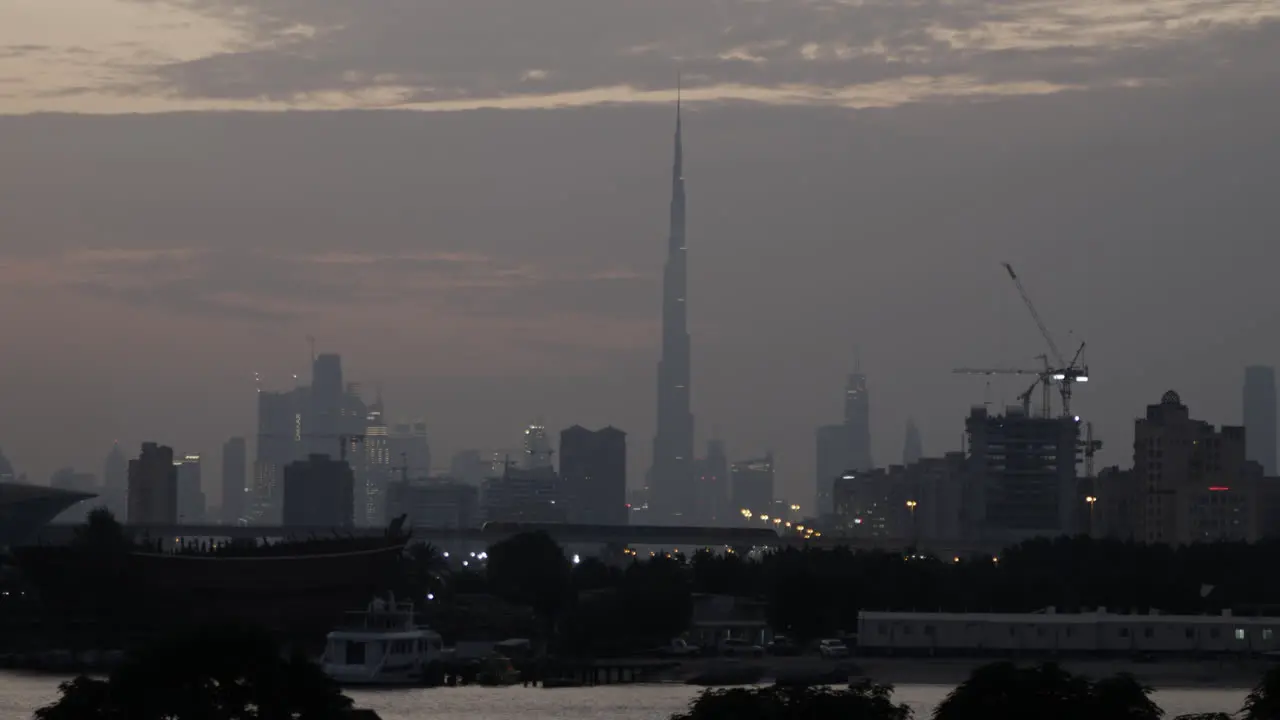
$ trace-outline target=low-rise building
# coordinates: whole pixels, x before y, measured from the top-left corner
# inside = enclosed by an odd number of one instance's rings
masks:
[[[1111,614],[1103,608],[1089,613],[1058,614],[1051,608],[1043,612],[1022,614],[976,613],[916,613],[860,611],[858,618],[858,649],[865,653],[968,655],[1022,653],[1045,654],[1096,653],[1106,654],[1159,653],[1187,654],[1210,653],[1253,654],[1280,650],[1280,617],[1235,617],[1230,614],[1210,615]]]

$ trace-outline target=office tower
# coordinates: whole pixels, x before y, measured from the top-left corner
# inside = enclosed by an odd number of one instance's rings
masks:
[[[1274,477],[1277,470],[1277,409],[1276,388],[1274,368],[1265,366],[1251,366],[1246,368],[1243,389],[1243,419],[1246,435],[1246,449],[1249,459],[1261,465],[1266,476]]]
[[[282,493],[284,467],[304,456],[304,439],[309,430],[304,425],[309,393],[305,387],[286,392],[258,392],[258,430],[251,505],[247,514],[254,523],[267,524],[279,524],[281,516],[280,497]]]
[[[508,522],[566,522],[568,515],[562,494],[561,483],[553,468],[542,468],[526,470],[508,465],[501,474],[486,479],[482,485],[481,496],[483,521]]]
[[[844,424],[820,426],[816,433],[816,501],[817,515],[820,517],[832,514],[834,510],[833,483],[849,469],[847,435]]]
[[[903,465],[908,466],[914,464],[922,458],[923,454],[922,439],[919,431],[913,419],[908,419],[906,426],[903,455]]]
[[[200,454],[187,454],[174,463],[177,468],[178,518],[180,524],[200,524],[204,522],[207,505],[202,486],[202,462]]]
[[[479,486],[489,475],[489,462],[483,459],[480,451],[473,449],[458,451],[451,459],[449,476],[463,483]]]
[[[626,433],[610,426],[594,432],[576,424],[560,433],[560,478],[568,506],[567,511],[569,522],[609,525],[625,525],[629,522],[626,495]]]
[[[530,425],[525,429],[522,445],[522,467],[529,470],[541,468],[549,468],[553,467],[552,455],[553,451],[545,427],[539,422]]]
[[[760,515],[768,515],[773,506],[774,496],[774,459],[771,451],[763,457],[734,463],[731,468],[731,490],[733,511],[739,514],[740,524],[744,515],[743,510],[750,512],[754,517],[750,522],[755,523]]]
[[[128,506],[127,521],[131,524],[158,524],[175,525],[178,519],[178,472],[175,466],[172,448],[151,442],[142,443],[140,456],[128,462]]]
[[[690,519],[691,524],[714,526],[736,525],[740,516],[737,511],[730,508],[730,499],[729,490],[730,472],[724,442],[720,440],[712,440],[707,443],[706,457],[696,463],[695,511]]]
[[[306,445],[311,454],[332,454],[340,436],[348,433],[349,427],[344,419],[344,411],[348,404],[349,397],[344,385],[340,356],[336,354],[319,354],[313,362],[308,428]]]
[[[102,476],[103,480],[102,501],[117,519],[126,517],[128,505],[127,499],[128,489],[128,462],[120,448],[118,443],[113,443],[112,448],[104,460]]]
[[[397,473],[402,472],[410,478],[425,478],[431,474],[432,458],[425,419],[419,418],[413,420],[395,423],[390,429],[390,444],[393,467],[397,468]],[[485,474],[481,473],[480,477],[476,478],[477,485]]]
[[[869,412],[869,400],[866,376],[859,371],[855,371],[848,379],[845,392],[844,411],[844,423],[848,440],[848,457],[845,469],[862,470],[870,469],[875,466],[872,460]]]
[[[349,385],[352,409],[362,409],[364,414],[361,427],[351,435],[363,435],[363,441],[349,450],[356,482],[356,514],[354,521],[356,525],[372,527],[381,526],[386,523],[386,489],[393,476],[393,469],[396,459],[391,436],[385,419],[384,408],[380,391],[373,403],[366,406],[359,399],[358,389]]]
[[[287,527],[352,527],[355,514],[354,490],[355,486],[354,474],[348,462],[332,459],[324,454],[312,454],[307,459],[290,463],[284,470],[284,493],[282,513],[283,524]]]
[[[1261,479],[1261,466],[1246,460],[1245,428],[1225,425],[1219,430],[1209,423],[1192,419],[1176,391],[1165,392],[1159,404],[1147,406],[1146,417],[1135,421],[1133,477],[1137,498],[1133,520],[1136,539],[1150,543],[1184,544],[1222,540],[1253,541],[1259,537],[1256,519],[1258,489]]]
[[[690,339],[687,326],[687,253],[685,231],[685,193],[683,172],[681,115],[677,104],[668,249],[663,281],[662,352],[657,371],[657,429],[653,445],[653,460],[648,476],[650,510],[658,523],[672,523],[692,505],[694,420],[690,407],[691,359]]]
[[[985,407],[973,408],[966,421],[969,449],[969,473],[964,503],[969,523],[967,530],[975,540],[1000,544],[1013,544],[1032,537],[1074,534],[1077,529],[1077,467],[1080,457],[1080,427],[1078,421],[1070,417],[1043,418],[1027,416],[1021,407],[1010,406],[1004,415],[989,415]]]
[[[480,523],[479,490],[477,486],[446,479],[412,479],[407,482],[396,480],[389,484],[387,494],[387,517],[407,516],[408,523],[414,528],[459,529],[478,527]]]
[[[221,485],[222,499],[222,523],[226,525],[236,525],[245,517],[245,508],[247,459],[246,442],[243,437],[233,437],[224,443],[222,451],[222,481]]]

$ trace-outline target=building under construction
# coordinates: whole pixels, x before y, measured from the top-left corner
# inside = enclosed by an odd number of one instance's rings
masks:
[[[1020,405],[1007,408],[1004,415],[990,415],[985,406],[973,407],[966,421],[969,454],[962,522],[970,539],[985,544],[1007,545],[1033,537],[1072,534],[1078,531],[1079,481],[1076,473],[1083,451],[1079,418],[1067,416],[1047,417],[1029,415]]]

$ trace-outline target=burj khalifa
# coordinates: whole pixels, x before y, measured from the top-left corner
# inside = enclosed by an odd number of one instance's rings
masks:
[[[662,351],[657,372],[657,429],[653,447],[653,461],[649,474],[649,502],[651,514],[658,523],[677,524],[692,509],[695,494],[693,465],[694,421],[690,406],[691,357],[687,318],[686,202],[682,162],[682,140],[680,106],[677,99],[668,254],[663,277]]]

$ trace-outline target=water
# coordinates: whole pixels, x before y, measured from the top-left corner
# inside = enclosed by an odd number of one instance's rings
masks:
[[[518,686],[503,688],[471,687],[348,692],[359,707],[374,709],[385,720],[611,720],[665,720],[673,713],[684,709],[697,693],[697,688],[681,685],[622,685],[591,688],[543,689]],[[34,709],[57,698],[57,678],[0,672],[0,720],[29,720]],[[1220,711],[1233,712],[1239,709],[1247,693],[1242,689],[1160,689],[1153,697],[1170,718],[1181,714]],[[953,688],[939,685],[901,685],[895,689],[895,700],[910,705],[918,718],[927,718],[932,709]]]

